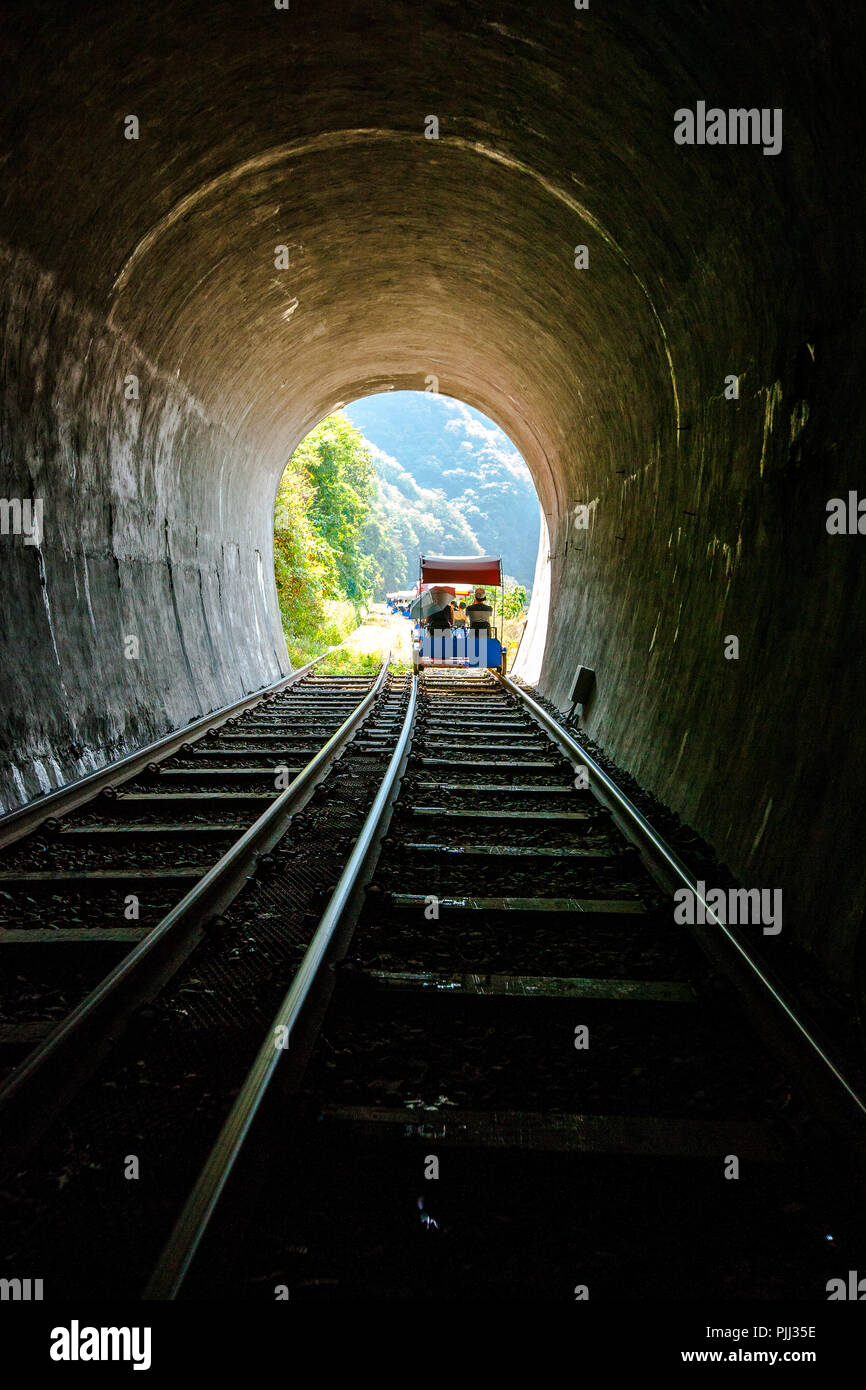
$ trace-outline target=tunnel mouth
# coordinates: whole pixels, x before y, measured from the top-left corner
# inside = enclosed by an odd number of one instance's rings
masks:
[[[491,418],[459,398],[437,392],[435,375],[428,374],[427,390],[373,392],[336,405],[301,441],[278,481],[275,503],[275,579],[286,638],[293,661],[314,651],[300,636],[323,643],[348,639],[351,624],[359,622],[372,605],[416,586],[421,554],[496,555],[502,558],[502,587],[495,592],[514,655],[522,637],[538,563],[535,541],[542,520],[539,499],[527,464],[507,434]]]

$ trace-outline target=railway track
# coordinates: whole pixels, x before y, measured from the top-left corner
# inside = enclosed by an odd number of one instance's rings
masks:
[[[254,873],[267,874],[272,850],[365,721],[375,724],[375,706],[385,690],[387,661],[377,677],[318,676],[314,664],[267,692],[198,722],[183,736],[173,735],[102,775],[0,823],[0,950],[6,968],[0,976],[0,1150],[16,1152],[56,1115],[118,1039],[132,1016],[166,984]]]
[[[540,706],[509,680],[448,670],[425,673],[373,742],[390,755],[375,801],[290,987],[150,1276],[146,1298],[484,1298],[822,1298],[824,1282],[857,1257],[864,1225],[852,1181],[864,1154],[862,1100],[744,942],[712,922],[694,937],[673,923],[671,892],[689,873],[603,773]]]

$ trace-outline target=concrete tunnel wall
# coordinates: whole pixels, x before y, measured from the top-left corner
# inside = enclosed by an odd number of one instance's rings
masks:
[[[857,852],[863,837],[863,584],[859,537],[826,534],[826,500],[857,487],[864,430],[862,188],[853,175],[862,139],[858,100],[864,20],[842,0],[790,5],[610,0],[581,12],[566,4],[392,3],[157,3],[143,7],[11,3],[5,11],[1,132],[2,496],[44,499],[41,543],[3,534],[4,759],[0,792],[6,810],[276,678],[288,669],[272,581],[271,505],[277,480],[296,442],[336,404],[383,389],[423,389],[428,379],[495,418],[523,453],[536,481],[549,535],[536,588],[550,591],[549,625],[537,609],[521,661],[562,706],[578,661],[598,672],[584,725],[609,753],[702,833],[747,885],[784,888],[786,928],[842,979],[847,975],[866,896]],[[783,109],[783,150],[675,145],[673,111],[697,103]],[[275,246],[289,246],[290,269],[274,269]],[[739,400],[724,399],[726,375],[739,376]],[[739,636],[739,660],[724,659],[727,635]],[[139,117],[139,139],[123,138],[127,115]],[[574,268],[576,245],[588,246],[589,268]],[[429,114],[440,120],[438,141],[424,136]],[[139,400],[124,397],[129,375],[139,377]],[[588,530],[575,525],[578,505],[590,506]]]

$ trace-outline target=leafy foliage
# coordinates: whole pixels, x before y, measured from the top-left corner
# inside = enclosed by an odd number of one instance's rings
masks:
[[[497,599],[497,608],[504,620],[518,619],[522,617],[526,608],[527,596],[527,590],[523,585],[515,584],[495,591]]]
[[[341,640],[359,623],[374,587],[382,579],[376,562],[363,539],[376,484],[375,470],[361,433],[343,416],[337,413],[325,418],[299,445],[281,477],[275,504],[274,543],[276,585],[287,643],[293,663],[302,662]]]
[[[374,464],[361,433],[344,415],[337,413],[325,418],[300,444],[292,459],[293,466],[308,478],[313,491],[308,513],[311,525],[333,556],[339,592],[329,595],[363,603],[369,600],[371,588],[379,579],[377,564],[363,544],[363,534],[377,486]]]

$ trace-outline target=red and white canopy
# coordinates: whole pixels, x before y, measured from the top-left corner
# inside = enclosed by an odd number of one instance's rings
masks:
[[[431,556],[421,556],[421,581],[428,584],[457,583],[466,583],[479,586],[483,585],[502,586],[501,561],[499,557],[485,556]]]

